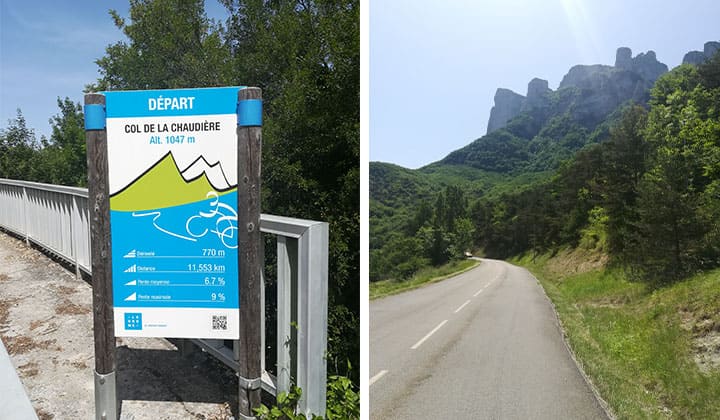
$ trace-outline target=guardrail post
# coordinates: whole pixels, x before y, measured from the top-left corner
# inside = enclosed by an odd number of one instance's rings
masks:
[[[293,323],[297,326],[297,312],[292,297],[296,294],[297,288],[297,239],[281,236],[277,236],[277,336],[276,340],[277,364],[276,370],[277,374],[277,393],[288,392],[290,388],[291,377],[293,372],[292,365],[292,355],[296,354],[295,349],[297,341],[297,330],[292,328]]]
[[[237,128],[238,148],[237,162],[238,236],[238,254],[240,306],[239,311],[239,319],[240,337],[238,345],[239,379],[239,407],[238,416],[242,419],[255,419],[253,409],[260,407],[262,366],[262,281],[261,270],[264,262],[260,226],[260,205],[262,132],[261,123],[262,116],[261,107],[262,99],[261,88],[245,88],[238,91],[238,124]]]
[[[27,189],[23,185],[23,214],[24,234],[24,238],[26,245],[29,245],[29,233],[27,217],[28,209],[28,200]]]
[[[108,420],[117,418],[118,412],[115,371],[115,341],[113,311],[109,194],[107,138],[105,115],[105,95],[93,93],[84,95],[85,105],[84,109],[88,166],[88,201],[90,220],[92,281],[93,291],[93,318],[95,353],[95,407],[96,419]]]
[[[71,248],[72,258],[75,265],[75,275],[76,279],[80,279],[80,269],[78,251],[78,244],[76,238],[76,228],[74,221],[76,215],[78,216],[78,220],[80,220],[79,209],[77,205],[77,201],[75,196],[71,196],[70,215],[69,214],[70,222],[70,234]]]
[[[329,227],[327,223],[317,223],[310,226],[298,241],[299,266],[298,271],[298,310],[297,383],[304,391],[299,402],[299,411],[309,416],[311,414],[324,415],[326,407],[326,382],[327,370],[326,361],[327,329],[327,312],[328,292],[327,288],[328,272],[328,239]]]

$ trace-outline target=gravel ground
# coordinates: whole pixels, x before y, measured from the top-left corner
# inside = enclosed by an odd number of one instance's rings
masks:
[[[75,278],[74,273],[36,249],[29,247],[22,241],[0,231],[0,335],[40,419],[90,419],[94,417],[93,370],[94,366],[91,294],[91,288],[87,281]],[[237,407],[237,380],[232,371],[201,350],[183,356],[178,349],[179,341],[158,339],[117,338],[117,387],[122,419],[232,419],[231,407]]]

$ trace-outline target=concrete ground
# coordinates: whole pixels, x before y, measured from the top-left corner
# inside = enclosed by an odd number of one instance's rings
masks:
[[[94,417],[93,369],[94,365],[91,294],[91,288],[86,279],[76,279],[74,272],[18,239],[0,231],[0,335],[39,419],[89,419]],[[121,419],[233,419],[232,407],[237,407],[237,380],[233,372],[211,356],[199,350],[183,356],[178,349],[179,342],[162,339],[117,338],[117,385]]]

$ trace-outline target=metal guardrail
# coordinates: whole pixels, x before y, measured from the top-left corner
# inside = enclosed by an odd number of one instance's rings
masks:
[[[261,214],[261,232],[277,237],[277,309],[276,376],[267,372],[263,353],[263,389],[275,395],[289,389],[291,381],[304,390],[298,407],[301,413],[324,415],[326,406],[326,374],[328,247],[328,223],[272,215]],[[90,244],[87,189],[0,178],[0,226],[24,239],[28,244],[33,243],[75,265],[77,277],[81,271],[91,275]],[[194,339],[192,341],[236,371],[238,367],[237,340],[231,348],[226,346],[224,340]],[[263,352],[266,347],[263,328]]]

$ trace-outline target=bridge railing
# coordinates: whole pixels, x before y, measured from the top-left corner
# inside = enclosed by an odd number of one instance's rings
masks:
[[[303,393],[299,408],[302,413],[324,415],[326,398],[327,287],[328,271],[328,223],[265,214],[261,214],[261,232],[276,237],[277,251],[277,272],[276,375],[269,373],[265,367],[265,358],[263,353],[263,389],[273,394],[288,390],[291,382],[302,388]],[[87,189],[0,178],[0,227],[73,264],[77,277],[83,272],[91,275],[91,263]],[[230,347],[222,340],[194,339],[192,341],[233,369],[238,370],[237,341]],[[263,351],[267,348],[264,332],[263,328]]]

